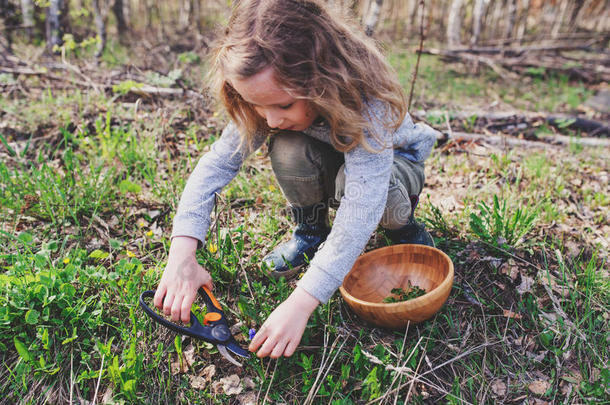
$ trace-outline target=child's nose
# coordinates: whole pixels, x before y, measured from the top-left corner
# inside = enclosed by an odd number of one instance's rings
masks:
[[[267,123],[270,128],[276,128],[280,126],[283,121],[283,117],[279,113],[272,111],[268,110],[267,112],[266,110],[266,119]]]

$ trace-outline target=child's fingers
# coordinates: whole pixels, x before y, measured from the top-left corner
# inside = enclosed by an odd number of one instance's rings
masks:
[[[174,299],[171,309],[171,320],[175,322],[179,320],[181,315],[180,312],[182,305],[182,304],[184,297],[182,294],[178,294]]]
[[[289,357],[293,355],[298,345],[299,342],[300,341],[292,339],[294,340],[290,340],[284,352],[284,355],[285,357]]]
[[[157,289],[154,296],[153,302],[155,307],[159,309],[163,308],[162,307],[163,301],[166,291],[166,286],[161,284],[160,284]]]
[[[163,301],[163,311],[165,315],[170,315],[172,306],[175,296],[175,294],[171,291],[167,291],[166,295]]]
[[[188,291],[184,296],[182,303],[180,312],[181,314],[181,318],[182,322],[187,323],[190,321],[190,316],[192,304],[194,300],[197,293],[196,291]]]
[[[277,344],[277,339],[272,337],[268,337],[265,341],[262,346],[258,351],[257,353],[257,357],[261,358],[269,355]]]
[[[267,338],[267,334],[266,329],[263,325],[255,335],[250,344],[248,349],[252,352],[255,352],[266,339]]]
[[[276,344],[272,351],[270,355],[270,357],[276,359],[282,356],[283,355],[288,342],[284,340],[282,340],[277,343]]]

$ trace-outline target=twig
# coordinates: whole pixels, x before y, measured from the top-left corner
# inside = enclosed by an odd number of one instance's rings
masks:
[[[104,362],[105,358],[105,354],[103,354],[102,360],[97,382],[95,392],[94,394],[93,405],[95,405],[97,400],[99,385],[100,387],[101,378],[103,370]]]
[[[583,138],[558,135],[553,135],[545,136],[537,141],[522,139],[510,136],[505,136],[489,134],[478,134],[459,132],[454,132],[454,139],[458,139],[480,141],[493,145],[500,146],[514,146],[546,148],[550,146],[562,146],[574,144],[591,147],[610,147],[610,139],[604,138]],[[444,140],[451,139],[445,134],[439,133],[436,140]]]
[[[396,403],[399,394],[399,390],[393,390],[391,389],[395,381],[400,377],[407,374],[411,369],[405,365],[410,361],[410,360],[416,349],[421,343],[424,337],[420,337],[420,338],[411,351],[409,355],[402,363],[398,362],[398,367],[391,365],[386,365],[379,359],[375,356],[363,350],[362,353],[368,360],[375,364],[384,365],[386,370],[396,371],[397,373],[389,387],[387,392],[382,396],[374,400],[367,403],[368,404],[372,404],[380,402],[390,395],[395,391],[397,391],[394,403]],[[403,348],[404,346],[404,340],[403,342]],[[399,381],[399,386],[401,384]]]
[[[421,365],[421,363],[425,355],[425,351],[424,349],[420,358],[416,368],[413,374],[413,378],[411,379],[411,383],[409,387],[405,401],[405,403],[409,403],[409,401],[414,384],[417,377],[418,372]]]
[[[574,331],[577,336],[584,341],[587,341],[586,337],[583,334],[574,324],[569,318],[562,308],[558,300],[553,293],[549,286],[545,283],[541,283],[546,291],[549,297],[556,312],[562,317],[564,322],[570,329]]]
[[[268,362],[267,366],[265,370],[265,377],[267,376],[268,372],[271,362],[272,361]],[[255,401],[258,405],[258,402],[262,388],[262,384],[261,387],[258,392],[257,394],[256,401]],[[262,363],[262,358],[261,361]]]
[[[347,337],[345,337],[342,343],[337,350],[331,362],[326,365],[325,366],[326,371],[325,371],[320,380],[320,382],[317,386],[311,397],[311,399],[308,403],[306,399],[305,405],[306,404],[308,404],[312,402],[315,395],[319,389],[322,383],[328,374],[337,357],[342,351],[343,346],[344,346],[347,341]],[[335,341],[335,343],[338,339],[338,337]],[[332,352],[332,346],[331,348],[331,354]],[[312,392],[310,389],[310,393]],[[309,394],[308,397],[309,399]]]
[[[324,342],[324,348],[323,352],[322,357],[316,378],[313,384],[304,403],[306,405],[312,400],[314,395],[317,390],[315,390],[317,383],[319,380],[325,366],[326,360],[326,355],[328,348],[328,337],[329,333],[325,325]],[[338,339],[338,335],[330,349],[331,353],[335,346]]]
[[[412,384],[414,380],[421,382],[430,386],[464,403],[470,403],[463,400],[446,391],[432,383],[423,379],[424,376],[434,372],[436,370],[454,362],[479,350],[488,346],[494,345],[502,342],[497,340],[496,342],[486,343],[475,347],[431,369],[421,374],[417,375],[409,375],[407,372],[407,376],[411,377],[413,380],[405,383],[393,390],[399,390],[408,385]],[[401,372],[403,371],[395,370]]]
[[[73,390],[73,349],[71,346],[70,370],[70,386],[69,403],[72,404]]]
[[[431,381],[419,375],[419,376],[414,375],[409,367],[405,367],[404,364],[410,360],[411,355],[403,364],[403,366],[397,367],[390,365],[386,365],[386,369],[389,370],[396,371],[409,377],[436,390],[441,393],[459,400],[465,402]],[[379,402],[395,392],[400,392],[400,389],[411,383],[407,382],[398,387],[390,390],[380,397],[368,402],[366,405],[371,405]],[[363,351],[363,355],[369,359],[373,364],[385,365],[382,361],[370,353]],[[419,345],[423,337],[418,342]]]
[[[424,376],[433,372],[440,368],[441,368],[458,360],[486,347],[495,345],[502,342],[500,341],[493,342],[487,342],[485,343],[470,349],[463,353],[425,372],[420,375]]]
[[[406,327],[402,345],[397,364],[401,365],[400,364],[404,350],[406,342],[406,339],[408,332],[410,324],[409,320]],[[403,375],[397,374],[388,388],[388,390],[391,389],[397,379],[399,380],[398,384],[400,385],[402,380],[402,376]],[[394,405],[396,405],[398,400],[399,394],[400,393],[397,393],[394,400]],[[412,356],[409,356],[407,360],[405,362],[406,365],[406,362]],[[421,337],[420,340],[421,342]]]
[[[424,0],[420,0],[421,10],[420,33],[420,41],[418,53],[414,73],[412,78],[407,110],[410,110],[414,91],[414,87],[418,72],[419,65],[422,52],[423,48],[424,36],[424,16],[425,4]]]
[[[268,396],[269,391],[271,386],[276,372],[277,366],[281,359],[282,358],[275,360],[275,364],[268,387],[263,400],[263,405],[265,404]]]

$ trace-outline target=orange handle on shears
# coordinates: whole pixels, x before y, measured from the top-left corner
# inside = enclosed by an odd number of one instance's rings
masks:
[[[204,286],[202,287],[207,294],[210,298],[213,305],[220,311],[222,311],[222,308],[220,304],[211,292],[206,286]]]

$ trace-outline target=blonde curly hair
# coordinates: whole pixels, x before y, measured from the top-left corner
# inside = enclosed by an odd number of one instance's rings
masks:
[[[234,9],[226,29],[212,53],[210,76],[212,88],[249,143],[260,133],[268,133],[270,129],[265,121],[240,95],[231,85],[231,79],[247,79],[271,66],[276,80],[292,97],[307,100],[318,114],[327,121],[330,127],[332,144],[338,151],[346,152],[361,144],[371,150],[364,137],[364,130],[368,130],[376,139],[383,142],[371,127],[370,120],[381,118],[368,116],[367,102],[381,102],[385,109],[380,115],[385,128],[395,130],[401,123],[407,111],[405,96],[394,71],[377,48],[375,43],[335,10],[317,0],[240,0]]]

